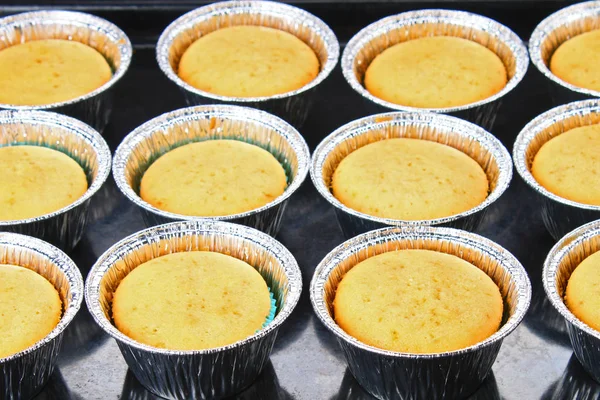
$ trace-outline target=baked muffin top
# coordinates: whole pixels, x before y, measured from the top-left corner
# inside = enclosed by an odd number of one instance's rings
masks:
[[[531,169],[532,175],[541,185],[551,192],[566,199],[590,205],[600,205],[600,124],[575,128],[565,132],[551,139],[542,146],[534,157]]]
[[[600,252],[596,252],[586,258],[576,267],[568,281],[565,296],[565,302],[567,306],[575,316],[594,329],[600,331]]]
[[[263,326],[271,310],[271,301],[268,288],[262,276],[251,266],[243,261],[221,253],[202,251],[190,251],[170,254],[153,259],[138,266],[121,281],[114,295],[112,309],[115,326],[127,336],[147,345],[174,350],[199,350],[224,346],[249,337]]]
[[[56,211],[73,203],[87,191],[88,185],[86,176],[80,165],[66,154],[46,147],[25,145],[0,147],[0,189],[0,221],[26,219],[40,216]]]
[[[434,36],[415,39],[393,45],[374,58],[365,73],[364,83],[367,90],[376,97],[400,105],[419,108],[444,108],[461,106],[483,100],[494,95],[504,88],[507,82],[507,73],[504,64],[496,54],[487,48],[475,42],[457,37],[443,36]]]
[[[345,205],[360,212],[379,217],[403,220],[425,220],[451,216],[469,210],[484,201],[488,194],[489,186],[486,174],[478,163],[467,155],[449,146],[427,140],[403,138],[395,138],[374,142],[360,148],[351,153],[342,160],[334,172],[332,180],[332,194]]]
[[[16,105],[42,105],[71,100],[91,92],[100,87],[110,80],[112,76],[111,68],[105,58],[96,50],[84,44],[74,41],[53,39],[31,41],[9,47],[0,51],[0,103]]]
[[[4,264],[0,264],[0,339],[0,359],[24,350],[33,345],[45,337],[57,326],[62,314],[62,304],[58,292],[50,282],[34,271],[23,267]]]
[[[168,152],[156,160],[143,175],[140,187],[141,198],[159,209],[183,215],[204,216],[213,216],[230,215],[249,211],[266,205],[284,192],[287,185],[287,179],[283,167],[272,154],[258,146],[235,140],[208,140],[178,147]]]
[[[550,61],[550,69],[552,73],[561,79],[571,84],[582,88],[600,91],[600,29],[581,34],[574,37],[561,44],[553,54]]]
[[[430,250],[399,250],[373,256],[359,263],[347,272],[338,286],[334,301],[335,321],[343,330],[363,343],[387,350],[411,353],[436,353],[456,350],[470,346],[484,340],[499,329],[503,313],[503,301],[498,288],[489,276],[473,265],[455,256]]]
[[[320,67],[318,58],[312,49],[297,37],[287,32],[267,27],[245,25],[222,28],[201,37],[186,50],[180,60],[178,71],[180,78],[192,86],[201,90],[223,96],[238,97],[263,97],[286,93],[301,88],[310,82],[318,75]]]

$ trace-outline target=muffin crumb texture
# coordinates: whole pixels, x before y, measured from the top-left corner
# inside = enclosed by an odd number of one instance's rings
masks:
[[[262,276],[251,266],[243,261],[221,253],[202,251],[194,251],[169,254],[153,259],[137,267],[122,280],[115,293],[112,308],[115,325],[121,332],[139,342],[155,347],[173,350],[200,350],[225,346],[253,335],[266,321],[271,308],[269,290]]]
[[[36,217],[57,211],[71,204],[84,195],[88,188],[86,175],[80,165],[67,155],[59,151],[39,146],[15,146],[0,147],[0,211],[0,221],[26,219]]]
[[[208,140],[178,147],[168,152],[156,160],[143,175],[140,187],[140,195],[142,199],[159,209],[183,215],[202,216],[217,216],[230,215],[250,211],[268,204],[282,194],[287,186],[287,178],[283,167],[272,154],[258,146],[235,140]]]
[[[556,136],[544,144],[535,156],[531,168],[531,173],[538,182],[549,191],[568,200],[591,205],[600,205],[600,125],[591,125],[573,129]]]
[[[320,67],[318,58],[312,49],[296,36],[287,32],[267,27],[245,25],[222,28],[207,34],[196,41],[185,51],[179,63],[178,72],[180,78],[195,88],[218,95],[233,97],[266,97],[285,93],[299,89],[312,81],[318,75]]]
[[[581,34],[574,37],[561,44],[553,54],[550,61],[550,71],[559,78],[575,86],[586,89],[600,91],[600,29]]]
[[[332,193],[343,204],[357,211],[378,217],[402,220],[422,220],[446,217],[464,212],[482,203],[488,195],[489,187],[487,176],[479,164],[467,155],[456,149],[436,142],[417,139],[398,138],[377,141],[357,149],[344,158],[335,170],[332,180]]]
[[[385,253],[368,258],[355,266],[344,276],[337,289],[334,304],[335,321],[343,330],[363,343],[386,350],[410,353],[436,353],[456,350],[468,347],[486,339],[499,329],[503,313],[503,302],[499,289],[489,276],[473,265],[455,256],[430,250],[399,250]]]
[[[9,47],[0,51],[0,103],[16,105],[44,105],[71,100],[89,93],[100,87],[110,80],[112,76],[111,68],[105,58],[96,50],[84,44],[74,41],[55,39],[31,41]]]
[[[375,57],[366,71],[364,81],[366,89],[373,95],[386,101],[400,105],[418,108],[437,108],[458,107],[483,100],[496,94],[507,85],[507,73],[504,64],[496,54],[487,48],[475,42],[457,37],[443,36],[435,36],[414,39],[391,46]]]
[[[51,283],[42,276],[30,269],[14,265],[0,264],[0,359],[24,350],[46,337],[58,324],[62,314],[62,303],[57,291]]]
[[[600,331],[600,252],[596,252],[585,259],[576,267],[568,281],[566,290],[565,301],[567,306],[575,316],[595,330]]]

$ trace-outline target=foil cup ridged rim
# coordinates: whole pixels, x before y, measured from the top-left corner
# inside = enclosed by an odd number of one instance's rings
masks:
[[[572,253],[591,239],[600,237],[600,219],[586,224],[573,230],[558,241],[549,252],[544,262],[542,276],[544,289],[549,300],[556,310],[562,315],[565,320],[577,329],[599,340],[600,340],[600,332],[594,329],[575,316],[568,308],[564,302],[563,297],[563,293],[559,293],[557,286],[557,277],[560,272],[559,267],[564,260],[568,260]]]
[[[247,103],[288,98],[305,92],[317,86],[329,76],[337,64],[339,56],[339,43],[333,31],[319,18],[297,7],[272,1],[255,0],[257,1],[223,1],[198,8],[187,13],[175,20],[164,30],[159,39],[156,47],[157,61],[160,68],[167,77],[181,88],[196,95],[223,102]],[[305,24],[322,38],[324,45],[327,50],[327,59],[325,63],[321,63],[320,73],[310,82],[297,90],[271,96],[255,97],[236,97],[219,95],[198,89],[183,81],[173,69],[169,60],[169,51],[175,38],[196,24],[216,16],[237,13],[265,14]]]
[[[111,152],[106,142],[100,134],[90,126],[74,118],[48,111],[26,110],[2,110],[0,113],[0,128],[5,124],[12,124],[29,125],[33,130],[37,126],[42,126],[53,127],[67,131],[78,139],[89,144],[96,154],[97,164],[97,170],[96,175],[86,191],[82,196],[72,203],[56,211],[36,217],[25,219],[0,221],[0,228],[33,223],[44,221],[65,213],[81,205],[87,201],[100,189],[107,179],[110,173],[111,165]]]
[[[310,286],[310,294],[312,306],[321,322],[339,339],[355,347],[384,357],[414,359],[433,359],[443,357],[459,355],[480,350],[502,340],[514,330],[520,323],[528,310],[531,299],[531,285],[526,271],[517,259],[509,252],[499,245],[488,239],[476,234],[452,228],[434,227],[392,227],[379,229],[359,235],[339,245],[323,258],[316,268]],[[514,311],[498,331],[483,341],[462,349],[446,352],[417,354],[398,352],[386,350],[365,344],[347,333],[336,323],[329,313],[325,298],[325,285],[331,274],[341,262],[352,257],[358,252],[385,241],[394,243],[419,242],[420,240],[445,241],[451,243],[444,252],[452,254],[451,246],[460,244],[477,252],[486,252],[501,265],[505,272],[509,274],[518,292]]]
[[[313,183],[320,195],[336,208],[352,216],[385,225],[394,226],[418,226],[446,224],[479,212],[483,210],[496,201],[507,189],[512,178],[512,161],[508,151],[499,140],[482,128],[474,124],[455,117],[435,113],[425,112],[414,113],[404,112],[389,112],[366,117],[347,123],[330,134],[318,145],[313,154],[310,172]],[[370,131],[378,129],[393,122],[418,126],[428,126],[444,128],[451,135],[458,135],[474,139],[489,151],[498,164],[499,174],[495,186],[483,202],[475,207],[456,215],[440,218],[424,220],[402,220],[378,217],[357,211],[341,203],[332,193],[323,176],[323,167],[329,155],[333,152],[348,139],[362,135]]]
[[[70,100],[41,105],[17,105],[0,103],[0,108],[18,110],[50,110],[82,102],[98,95],[113,87],[115,83],[121,79],[126,72],[131,62],[133,51],[132,45],[126,34],[114,24],[102,18],[82,12],[58,10],[39,10],[12,15],[0,19],[0,32],[14,26],[17,27],[22,24],[36,25],[73,25],[82,28],[101,32],[118,47],[120,58],[119,65],[113,70],[110,80],[98,88],[86,94]]]
[[[581,203],[561,197],[549,191],[536,180],[530,170],[530,164],[534,159],[527,154],[530,144],[540,135],[544,135],[546,130],[569,119],[594,113],[600,114],[600,100],[594,99],[575,102],[553,108],[541,114],[535,118],[524,127],[518,135],[513,147],[513,158],[516,170],[523,180],[538,193],[547,198],[555,202],[568,206],[586,210],[596,211],[600,211],[600,206]],[[570,129],[575,128],[575,126],[567,128]]]
[[[213,220],[226,221],[243,218],[260,213],[284,202],[297,190],[305,179],[309,170],[310,154],[308,146],[298,131],[280,118],[261,110],[233,105],[205,105],[188,107],[165,113],[141,125],[126,136],[115,152],[113,164],[113,176],[118,187],[125,196],[136,205],[147,211],[165,218],[176,220]],[[225,117],[232,120],[249,121],[272,130],[283,138],[293,149],[297,157],[298,168],[296,173],[282,194],[264,206],[246,212],[221,216],[206,217],[182,215],[158,209],[145,201],[139,196],[127,181],[126,176],[126,167],[132,152],[140,142],[171,125],[185,122],[188,118],[199,118],[201,117]]]
[[[561,79],[552,73],[542,56],[542,47],[550,35],[558,29],[574,23],[587,17],[597,17],[600,21],[600,1],[590,1],[572,5],[564,8],[552,14],[537,25],[532,34],[529,41],[529,51],[532,62],[539,71],[547,78],[559,85],[572,91],[593,97],[600,97],[600,91],[582,88],[569,83]]]
[[[472,13],[463,11],[436,9],[429,9],[425,10],[411,11],[387,17],[373,23],[364,28],[352,37],[345,48],[341,58],[342,72],[349,85],[364,98],[389,109],[401,111],[426,111],[440,113],[451,113],[474,108],[493,102],[501,98],[514,89],[524,77],[529,64],[529,58],[526,46],[518,36],[507,27],[489,18]],[[417,25],[425,23],[444,23],[478,29],[487,33],[497,38],[511,50],[516,62],[514,73],[502,90],[490,97],[463,106],[440,108],[420,108],[400,105],[379,98],[370,93],[357,78],[354,72],[355,60],[365,46],[372,40],[386,34],[392,30],[407,26]]]
[[[85,295],[86,303],[96,323],[107,333],[119,342],[143,351],[170,356],[199,356],[217,353],[235,349],[260,340],[279,328],[284,321],[289,317],[299,301],[302,288],[302,279],[300,269],[294,257],[282,244],[266,234],[255,229],[240,225],[218,221],[178,221],[145,229],[129,236],[116,243],[100,256],[87,277],[85,288]],[[229,345],[203,350],[169,350],[155,347],[141,343],[132,339],[118,330],[105,315],[100,304],[100,296],[99,289],[102,279],[120,257],[133,252],[145,243],[151,244],[159,241],[163,238],[174,234],[181,236],[188,235],[192,237],[202,235],[206,235],[242,238],[252,246],[273,256],[284,270],[289,284],[289,289],[283,307],[278,308],[276,316],[268,325],[249,337]]]
[[[70,297],[68,306],[64,309],[60,320],[56,327],[45,337],[31,346],[19,352],[4,358],[0,358],[0,365],[9,362],[26,355],[35,352],[62,334],[67,327],[71,322],[80,308],[84,293],[84,284],[82,276],[77,266],[66,254],[56,247],[42,240],[28,236],[15,233],[4,232],[0,232],[0,251],[6,248],[24,252],[32,253],[57,267],[65,276],[69,286]],[[61,299],[64,307],[64,299]]]

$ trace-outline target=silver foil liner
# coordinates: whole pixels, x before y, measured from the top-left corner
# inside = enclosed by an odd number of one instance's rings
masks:
[[[29,399],[39,392],[52,374],[60,351],[64,331],[79,310],[83,297],[84,286],[82,276],[74,262],[65,254],[55,247],[38,239],[18,234],[0,232],[0,264],[7,264],[20,266],[33,270],[47,279],[57,289],[63,305],[63,314],[58,324],[46,337],[19,353],[0,359],[0,398],[7,400]]]
[[[71,250],[79,241],[86,227],[89,204],[92,196],[100,189],[110,173],[111,159],[110,149],[100,134],[89,126],[75,119],[55,113],[42,111],[20,111],[6,110],[0,112],[0,146],[33,145],[46,147],[63,152],[78,162],[86,174],[88,182],[88,190],[79,199],[67,206],[51,213],[29,219],[0,221],[0,230],[20,233],[40,238],[57,246],[65,251]]]
[[[307,118],[319,84],[328,77],[333,70],[339,58],[339,44],[333,31],[322,21],[308,12],[286,4],[268,1],[224,1],[201,7],[185,14],[169,25],[162,33],[157,44],[157,60],[161,69],[169,79],[176,83],[182,91],[188,104],[192,105],[218,103],[231,103],[265,110],[282,118],[297,127],[301,127]],[[223,96],[200,90],[184,82],[177,74],[180,58],[190,45],[202,36],[221,28],[239,25],[252,25],[269,27],[288,32],[296,36],[312,48],[320,62],[320,72],[314,80],[297,90],[273,96],[248,98]]]
[[[436,225],[453,227],[471,231],[476,230],[483,220],[488,206],[495,202],[508,187],[512,177],[512,162],[508,152],[498,139],[480,127],[454,117],[432,113],[391,112],[362,118],[351,122],[339,128],[323,140],[316,149],[313,155],[310,173],[313,182],[318,191],[328,202],[334,206],[339,225],[347,238],[365,232],[387,226],[425,226]],[[456,148],[476,160],[486,173],[490,186],[490,192],[487,198],[476,207],[462,213],[447,217],[427,220],[398,220],[373,216],[351,209],[340,202],[331,192],[331,183],[334,171],[342,160],[350,153],[368,144],[391,138],[412,138],[433,141]]]
[[[119,146],[114,156],[113,175],[118,186],[128,199],[141,208],[146,222],[149,226],[180,220],[218,220],[234,222],[255,228],[274,236],[278,231],[289,198],[299,187],[308,173],[310,154],[304,139],[294,128],[279,118],[262,111],[244,107],[224,105],[208,105],[185,108],[166,113],[149,121],[137,128],[127,136]],[[139,195],[139,186],[144,173],[153,161],[170,150],[189,143],[212,139],[228,139],[239,140],[259,146],[270,152],[283,166],[288,179],[288,185],[283,194],[264,206],[247,212],[223,216],[209,217],[186,216],[161,210],[144,201]]]
[[[577,35],[600,28],[600,1],[590,1],[573,5],[560,10],[546,18],[535,28],[529,41],[529,52],[534,66],[550,81],[552,97],[556,105],[600,96],[600,92],[592,90],[581,88],[566,82],[556,76],[550,71],[549,66],[552,55],[561,44]]]
[[[524,269],[515,257],[502,247],[483,237],[467,232],[448,228],[430,227],[394,227],[373,231],[348,240],[331,251],[316,268],[310,287],[311,302],[318,317],[330,331],[334,333],[347,360],[350,371],[365,390],[379,399],[449,399],[462,398],[474,392],[481,384],[489,373],[501,346],[502,340],[518,326],[528,309],[531,297],[531,285]],[[503,322],[499,330],[487,339],[464,349],[450,352],[426,354],[413,354],[388,351],[364,344],[348,334],[335,323],[333,313],[333,302],[338,284],[347,272],[361,261],[381,253],[403,249],[424,249],[442,252],[460,257],[484,271],[499,287],[505,306]]]
[[[578,127],[596,124],[600,124],[600,99],[575,102],[554,108],[540,115],[527,124],[518,135],[513,148],[513,158],[517,172],[528,185],[535,190],[541,205],[542,218],[547,229],[554,239],[558,239],[575,228],[593,220],[600,218],[600,206],[589,205],[565,199],[549,191],[537,182],[531,172],[531,168],[534,158],[541,147],[551,139],[567,131]]]
[[[551,303],[565,319],[568,332],[575,355],[584,368],[596,381],[600,382],[600,333],[580,320],[568,309],[563,300],[569,278],[577,266],[587,257],[600,250],[600,221],[594,221],[578,228],[564,236],[550,251],[544,263],[542,279],[546,293]]]
[[[100,327],[115,339],[130,369],[142,385],[155,394],[166,398],[179,399],[213,399],[229,396],[250,385],[256,378],[268,361],[279,327],[288,317],[299,300],[302,284],[301,274],[295,259],[284,246],[264,233],[239,225],[216,221],[182,221],[147,229],[127,237],[110,248],[102,255],[89,273],[86,284],[86,302],[91,313]],[[268,284],[276,300],[277,312],[273,321],[254,335],[230,345],[213,349],[194,351],[175,351],[148,346],[135,341],[122,333],[113,325],[111,316],[112,296],[122,279],[137,266],[151,259],[171,253],[196,250],[220,252],[240,259],[255,267]]]
[[[475,123],[489,130],[493,127],[498,110],[505,95],[512,91],[523,78],[528,68],[529,59],[526,47],[518,36],[508,28],[491,19],[471,13],[460,11],[434,9],[407,12],[384,18],[364,28],[351,39],[343,52],[341,61],[343,74],[350,86],[364,98],[368,104],[375,105],[374,113],[388,110],[409,111],[425,111],[449,114]],[[462,38],[479,43],[497,54],[504,64],[508,75],[508,82],[500,92],[483,100],[463,106],[444,108],[418,108],[399,105],[379,98],[371,94],[364,86],[364,76],[368,67],[375,57],[391,46],[410,40],[429,36],[450,36]]]
[[[41,110],[52,111],[68,115],[85,122],[101,132],[108,122],[112,106],[112,90],[115,83],[124,75],[130,64],[132,55],[132,46],[128,38],[123,31],[113,24],[101,18],[91,15],[78,12],[66,11],[35,11],[10,16],[0,19],[0,50],[29,41],[47,39],[60,39],[80,42],[93,48],[103,55],[111,67],[113,75],[109,81],[97,89],[85,95],[66,101],[44,105],[26,106],[0,103],[0,108],[18,110]]]

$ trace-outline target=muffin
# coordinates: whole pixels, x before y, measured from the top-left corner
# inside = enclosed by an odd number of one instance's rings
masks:
[[[112,71],[107,61],[98,51],[84,44],[74,41],[55,39],[47,39],[26,42],[0,50],[0,103],[15,105],[32,106],[68,101],[87,94],[102,86],[112,78]]]
[[[507,71],[502,61],[494,52],[475,42],[457,37],[443,36],[436,36],[414,39],[391,46],[375,57],[365,72],[364,87],[373,95],[386,101],[400,105],[419,108],[438,108],[457,107],[483,100],[501,91],[507,83]]]
[[[195,88],[218,95],[233,97],[266,97],[285,93],[299,89],[316,78],[320,69],[319,61],[313,50],[299,38],[287,32],[267,27],[246,25],[222,28],[203,36],[192,44],[182,55],[178,68],[178,74],[181,79]]]
[[[272,304],[269,288],[260,274],[251,266],[243,261],[227,255],[208,251],[190,251],[170,254],[153,259],[138,266],[121,281],[114,295],[112,308],[115,325],[121,332],[137,341],[151,346],[175,350],[200,350],[224,346],[249,337],[262,328],[272,314]]]
[[[178,147],[168,152],[152,163],[141,179],[140,196],[144,201],[162,210],[183,215],[196,216],[216,216],[229,215],[246,212],[266,205],[284,192],[287,185],[286,173],[282,166],[272,154],[258,146],[235,140],[208,140]]]
[[[464,153],[449,146],[427,140],[403,138],[394,138],[374,142],[362,147],[346,156],[335,169],[332,179],[332,193],[343,204],[359,212],[378,217],[402,220],[422,220],[446,217],[466,211],[478,205],[486,199],[489,191],[488,179],[482,167],[474,160]]]
[[[45,337],[57,326],[62,314],[62,304],[58,292],[50,282],[32,270],[19,266],[0,264],[0,338],[0,359],[19,352],[26,349]]]
[[[600,170],[598,166],[600,161],[600,125],[590,125],[572,129],[561,134],[544,143],[535,156],[531,168],[531,173],[538,183],[551,192],[566,199],[590,205],[600,205]]]
[[[74,202],[87,191],[88,185],[85,173],[77,162],[62,152],[41,146],[20,145],[14,146],[0,147],[0,188],[0,221],[17,220],[32,218],[51,213],[65,207]]]
[[[499,289],[489,276],[473,265],[453,255],[427,250],[402,250],[388,252],[371,257],[361,262],[348,271],[339,284],[334,299],[334,314],[336,323],[351,336],[366,344],[386,350],[409,353],[436,353],[456,350],[468,347],[486,339],[499,329],[503,313],[503,302]]]
[[[550,61],[550,71],[559,78],[566,82],[581,88],[600,91],[600,29],[596,29],[576,36],[566,41],[559,46],[553,54]]]
[[[565,296],[565,303],[570,310],[575,316],[594,329],[600,331],[600,252],[596,252],[583,260],[575,269],[568,281]]]

